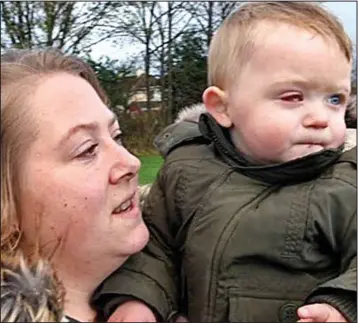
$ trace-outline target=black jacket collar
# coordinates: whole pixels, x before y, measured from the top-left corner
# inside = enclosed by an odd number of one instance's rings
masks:
[[[245,175],[272,184],[287,184],[301,182],[313,179],[324,171],[328,167],[334,163],[342,155],[343,145],[337,149],[329,149],[287,162],[278,164],[264,165],[260,165],[254,164],[246,159],[234,146],[230,138],[229,131],[225,128],[221,127],[210,114],[206,113],[200,116],[199,124],[199,128],[203,136],[211,141],[214,149],[221,159],[229,165]]]

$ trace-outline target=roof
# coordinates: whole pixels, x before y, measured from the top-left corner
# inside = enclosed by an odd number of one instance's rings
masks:
[[[120,82],[120,86],[129,92],[136,92],[140,90],[145,90],[146,86],[146,79],[144,74],[140,75],[142,76],[137,77],[137,75],[124,77]],[[160,79],[156,78],[153,76],[149,75],[149,86],[153,87],[154,86],[160,86]]]

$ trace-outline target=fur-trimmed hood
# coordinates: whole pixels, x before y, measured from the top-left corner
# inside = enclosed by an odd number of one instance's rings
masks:
[[[178,114],[177,118],[175,119],[174,123],[178,123],[182,121],[186,121],[198,123],[199,122],[199,118],[201,114],[206,112],[206,109],[204,104],[203,103],[193,104],[192,106],[183,108]]]
[[[1,253],[1,322],[60,322],[64,317],[63,309],[64,307],[64,289],[62,284],[58,279],[56,274],[50,264],[41,259],[30,265],[21,254],[9,255]]]

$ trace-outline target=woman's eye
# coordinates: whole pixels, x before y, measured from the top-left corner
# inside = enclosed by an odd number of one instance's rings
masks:
[[[83,158],[95,156],[97,151],[98,144],[92,144],[91,146],[77,156]]]
[[[331,95],[328,99],[328,103],[331,105],[336,105],[334,106],[341,105],[344,103],[344,96],[339,94],[333,94],[335,95]]]
[[[303,95],[298,93],[294,93],[296,94],[291,94],[282,96],[279,98],[283,101],[288,102],[299,102],[303,101]]]
[[[119,145],[123,145],[122,137],[122,133],[118,134],[112,139]]]

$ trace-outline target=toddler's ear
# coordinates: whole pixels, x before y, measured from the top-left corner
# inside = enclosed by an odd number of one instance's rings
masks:
[[[228,113],[227,108],[227,96],[226,92],[215,86],[209,86],[204,92],[202,98],[207,110],[221,126],[228,128],[232,125],[231,119]]]

